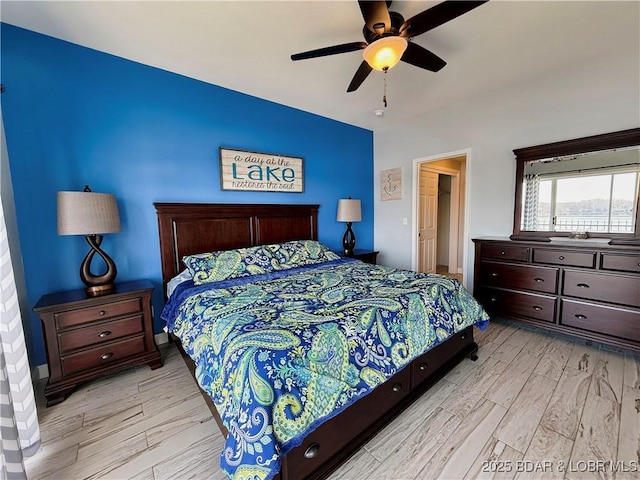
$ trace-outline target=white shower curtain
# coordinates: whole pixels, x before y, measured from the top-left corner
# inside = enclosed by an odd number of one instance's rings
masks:
[[[40,435],[35,400],[26,348],[25,341],[9,247],[3,207],[0,201],[0,440],[0,458],[1,462],[0,479],[26,479],[23,457],[33,455],[40,448]]]

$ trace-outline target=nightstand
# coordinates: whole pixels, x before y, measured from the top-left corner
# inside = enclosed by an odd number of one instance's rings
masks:
[[[355,249],[353,255],[349,258],[354,258],[370,264],[376,265],[377,261],[377,256],[379,252],[370,250],[360,249]],[[345,256],[344,253],[341,253],[341,256]]]
[[[63,402],[79,383],[139,364],[146,364],[155,369],[162,366],[162,360],[154,340],[151,304],[152,284],[146,280],[118,283],[111,294],[93,297],[87,297],[84,289],[53,293],[42,296],[34,307],[34,311],[38,313],[43,325],[49,371],[49,379],[44,391],[48,406]]]

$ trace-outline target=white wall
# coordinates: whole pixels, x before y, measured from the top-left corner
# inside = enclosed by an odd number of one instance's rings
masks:
[[[483,236],[509,236],[512,232],[515,179],[515,162],[512,149],[638,127],[640,123],[640,45],[631,45],[624,52],[613,53],[608,57],[535,78],[531,78],[529,82],[489,92],[479,98],[469,99],[374,134],[375,248],[380,251],[379,262],[384,265],[411,269],[411,225],[402,226],[402,217],[412,219],[412,163],[414,159],[467,149],[472,150],[468,162],[465,286],[472,288],[473,260],[472,238]],[[379,188],[380,170],[403,166],[403,200],[381,202]]]

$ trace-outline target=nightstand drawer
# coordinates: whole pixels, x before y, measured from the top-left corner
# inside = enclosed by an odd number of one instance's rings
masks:
[[[99,320],[103,320],[118,316],[134,314],[142,311],[142,307],[140,298],[132,298],[119,302],[115,302],[76,310],[72,310],[58,313],[55,316],[58,329],[63,329]]]
[[[59,334],[59,348],[61,353],[68,353],[74,350],[87,347],[98,344],[108,342],[131,335],[138,333],[143,332],[144,328],[143,321],[143,316],[139,315],[109,322],[105,322],[98,325],[70,331]]]
[[[61,358],[63,375],[71,375],[94,368],[101,368],[108,364],[113,363],[144,351],[144,336],[135,338],[107,345],[97,347],[90,350],[79,353],[66,356]]]

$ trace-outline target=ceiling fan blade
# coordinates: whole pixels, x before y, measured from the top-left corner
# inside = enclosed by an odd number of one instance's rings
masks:
[[[291,60],[301,60],[319,57],[350,52],[364,49],[369,45],[365,42],[350,42],[352,43],[341,44],[309,51],[291,55]]]
[[[382,34],[389,29],[391,25],[391,21],[386,1],[364,1],[360,0],[359,3],[360,8],[367,27],[370,31],[378,34]]]
[[[428,50],[417,44],[410,42],[401,59],[402,61],[427,70],[436,72],[443,68],[446,64],[444,60]]]
[[[483,4],[489,0],[477,1],[469,1],[447,0],[412,17],[404,22],[400,28],[400,36],[405,37],[414,37],[426,32],[460,16]]]
[[[352,92],[358,89],[359,87],[367,77],[372,70],[372,67],[365,61],[363,61],[358,69],[355,74],[351,82],[348,87],[347,92]]]

